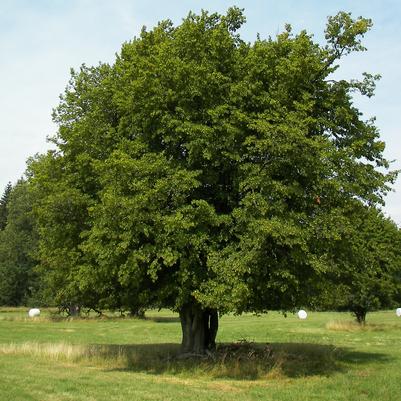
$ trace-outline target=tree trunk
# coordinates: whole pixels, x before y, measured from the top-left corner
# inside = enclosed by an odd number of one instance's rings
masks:
[[[359,309],[354,310],[354,312],[353,312],[356,318],[358,324],[363,325],[365,325],[366,321],[366,316],[367,312],[366,310],[362,308],[357,308]]]
[[[188,304],[183,306],[180,312],[180,316],[182,331],[182,352],[185,353],[204,354],[208,350],[213,350],[217,347],[215,341],[218,329],[218,312],[214,309],[203,309],[198,305]]]
[[[70,305],[69,304],[68,311],[69,316],[74,317],[80,316],[81,308],[79,305],[76,305],[72,304],[74,305]]]
[[[130,316],[133,317],[141,319],[145,319],[145,309],[144,309],[137,307],[139,308],[131,308],[130,312]]]

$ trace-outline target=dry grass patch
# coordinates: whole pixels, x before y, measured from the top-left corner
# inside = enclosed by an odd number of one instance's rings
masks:
[[[356,322],[352,321],[346,321],[334,320],[336,321],[331,321],[326,324],[326,329],[333,331],[345,331],[349,332],[370,331],[383,331],[390,328],[390,329],[395,327],[389,325],[383,324],[380,325],[376,324],[368,323],[361,325]]]
[[[195,356],[187,358],[180,358],[178,344],[152,344],[130,345],[97,344],[91,345],[76,345],[65,343],[43,343],[27,342],[20,344],[9,343],[0,345],[0,354],[11,354],[26,355],[47,360],[77,363],[94,366],[111,371],[132,371],[171,375],[182,380],[195,377],[212,379],[263,380],[284,379],[290,377],[297,377],[326,374],[336,369],[336,351],[334,347],[311,344],[269,344],[244,342],[225,344],[220,344],[215,352],[206,356]]]
[[[12,354],[33,356],[38,357],[44,357],[45,359],[74,361],[79,359],[88,354],[88,347],[86,346],[74,345],[63,343],[44,344],[32,342],[24,342],[26,343],[17,344],[13,343],[0,345],[0,354],[4,354],[8,355]]]

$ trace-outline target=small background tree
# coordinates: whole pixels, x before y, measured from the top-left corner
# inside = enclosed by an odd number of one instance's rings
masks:
[[[0,231],[0,305],[16,306],[29,304],[30,297],[36,290],[38,283],[38,278],[34,271],[34,267],[36,263],[34,256],[36,250],[38,238],[32,214],[33,201],[26,181],[20,180],[11,190],[7,192],[7,200],[5,203],[7,206],[7,223],[2,231]]]
[[[5,229],[4,228],[6,227],[7,223],[7,218],[8,212],[7,207],[12,189],[12,185],[9,181],[5,188],[1,198],[0,201],[0,231]]]
[[[350,310],[360,325],[365,323],[367,313],[381,308],[387,308],[393,306],[400,283],[399,276],[401,269],[401,235],[397,225],[374,208],[353,208],[349,224],[342,226],[343,233],[337,240],[332,242],[329,246],[334,246],[329,251],[332,255],[331,259],[333,263],[328,270],[329,280],[325,283],[331,286],[326,293],[328,300],[326,307],[341,310]]]

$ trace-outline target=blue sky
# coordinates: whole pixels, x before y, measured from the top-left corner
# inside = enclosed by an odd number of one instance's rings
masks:
[[[385,154],[388,159],[396,161],[392,164],[392,169],[401,169],[401,140],[400,129],[401,107],[401,23],[401,2],[397,0],[368,1],[356,0],[328,2],[309,0],[200,1],[89,0],[0,0],[0,192],[8,181],[15,182],[24,172],[26,159],[33,154],[46,151],[49,147],[45,139],[57,129],[51,121],[51,112],[68,80],[70,67],[78,67],[82,62],[92,66],[100,61],[112,62],[122,43],[139,34],[142,26],[152,27],[160,20],[168,18],[177,24],[191,10],[198,12],[202,9],[224,13],[229,6],[236,5],[246,10],[247,22],[240,32],[246,41],[253,41],[258,33],[263,37],[274,36],[283,29],[285,22],[291,23],[295,32],[304,29],[314,34],[317,41],[324,42],[323,33],[327,17],[341,10],[352,12],[354,18],[361,15],[373,19],[374,27],[366,36],[364,42],[369,52],[348,57],[343,63],[338,75],[347,78],[360,78],[363,71],[382,74],[382,78],[377,87],[376,96],[370,99],[354,99],[366,117],[376,116],[381,135],[387,146]],[[401,225],[401,177],[394,186],[395,192],[388,195],[384,211]]]

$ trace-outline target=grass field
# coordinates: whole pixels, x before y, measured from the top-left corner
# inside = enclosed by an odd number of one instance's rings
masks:
[[[114,318],[94,319],[54,319],[49,311],[44,311],[40,318],[28,319],[26,309],[0,309],[0,401],[38,400],[43,401],[188,400],[289,400],[309,400],[356,401],[360,400],[401,401],[401,319],[396,317],[393,311],[380,312],[368,314],[368,324],[362,329],[354,325],[348,313],[310,313],[307,321],[301,321],[291,314],[286,318],[275,312],[260,317],[249,315],[239,317],[225,316],[221,319],[218,337],[218,351],[214,358],[192,360],[176,358],[180,339],[180,325],[177,316],[167,311],[148,312],[146,320]]]

